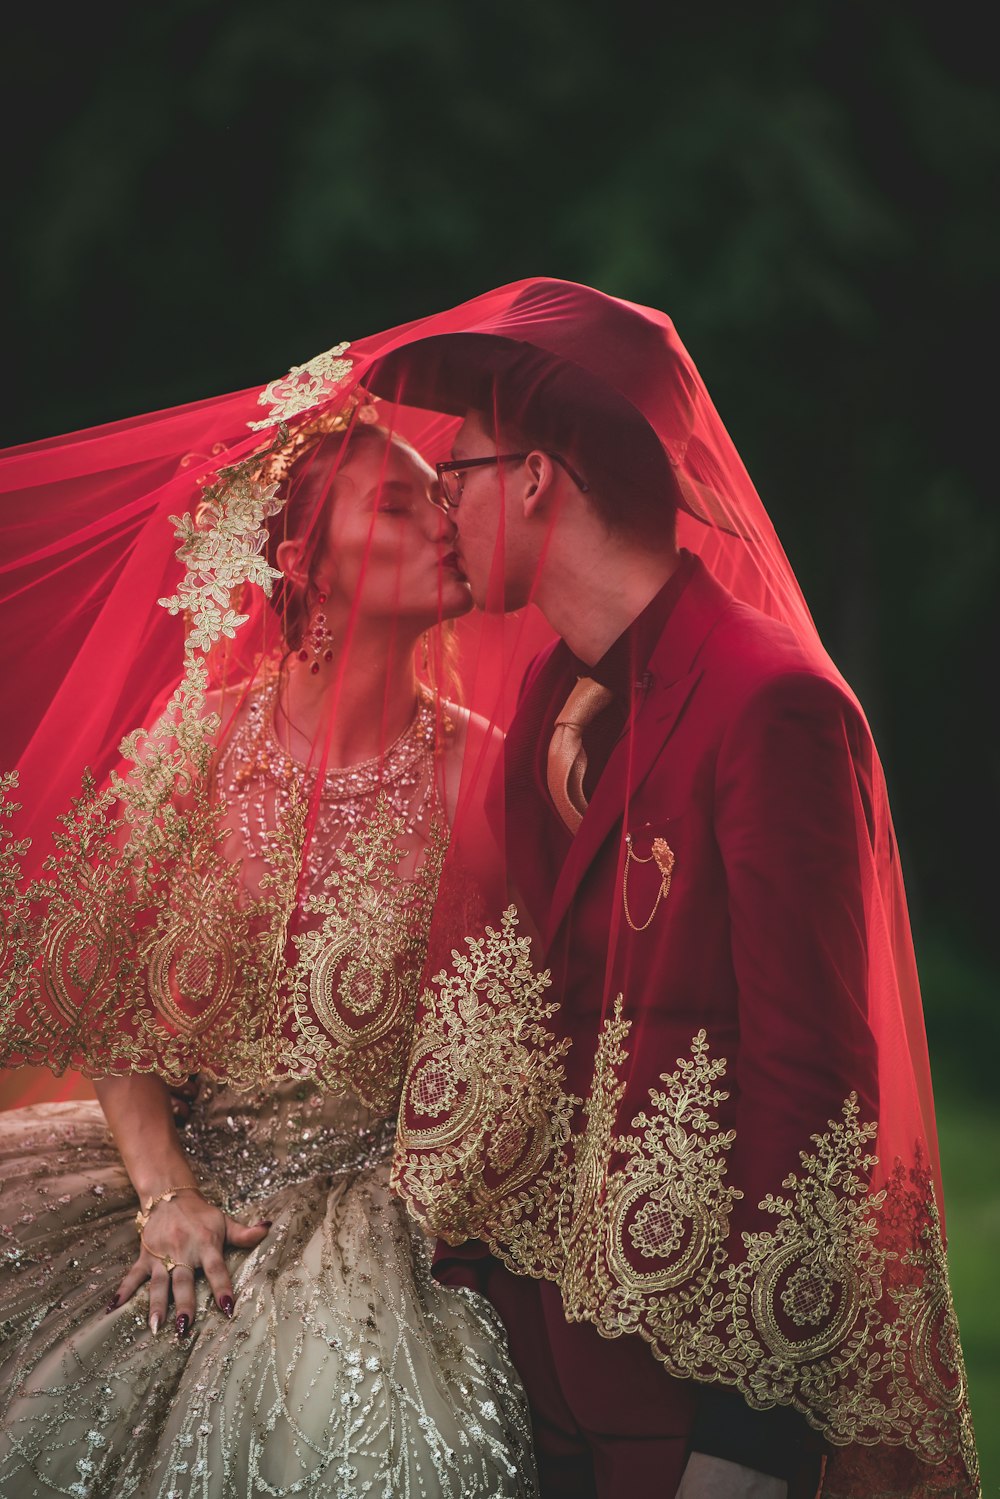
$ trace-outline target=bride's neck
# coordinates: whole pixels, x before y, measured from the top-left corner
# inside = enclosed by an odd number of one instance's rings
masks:
[[[293,652],[281,672],[274,724],[287,748],[296,758],[316,760],[317,756],[330,768],[344,767],[379,755],[402,734],[412,719],[416,695],[416,680],[413,665],[413,641],[401,635],[390,641],[367,634],[363,641],[356,637],[346,649],[335,650],[331,661],[320,659],[318,672],[312,671],[313,657],[304,662]]]

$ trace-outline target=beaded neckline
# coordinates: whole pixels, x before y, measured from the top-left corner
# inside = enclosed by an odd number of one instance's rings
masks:
[[[320,780],[319,796],[325,801],[354,802],[370,798],[380,790],[411,776],[416,765],[432,754],[439,734],[450,732],[452,725],[446,717],[442,722],[436,698],[426,689],[419,686],[414,715],[400,735],[380,754],[352,765],[321,770],[295,759],[281,742],[274,721],[278,682],[276,677],[249,696],[245,720],[224,748],[220,765],[229,764],[233,787],[242,787],[260,775],[278,786],[296,783],[311,796]]]
[[[306,862],[311,879],[320,877],[346,837],[352,836],[368,823],[377,805],[384,803],[410,835],[425,836],[428,828],[443,814],[435,762],[439,742],[454,732],[454,724],[431,691],[420,686],[412,721],[382,755],[346,767],[324,770],[307,766],[290,756],[280,742],[272,720],[278,680],[272,677],[249,694],[244,719],[224,746],[214,776],[222,800],[230,807],[248,854],[267,859],[273,836],[303,801],[314,805],[317,820],[312,821]]]
[[[328,768],[322,772],[294,758],[281,742],[275,725],[274,714],[277,703],[277,682],[273,682],[253,699],[248,711],[246,728],[247,736],[257,747],[258,754],[250,758],[273,778],[285,782],[295,779],[312,789],[319,777],[322,783],[321,796],[324,800],[353,800],[369,796],[401,779],[433,749],[438,728],[436,700],[424,689],[419,689],[413,716],[400,734],[380,754],[348,766]],[[264,764],[260,763],[263,749]]]

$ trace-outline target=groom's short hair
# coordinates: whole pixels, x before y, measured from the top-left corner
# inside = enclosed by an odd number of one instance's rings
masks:
[[[400,349],[381,362],[371,386],[381,394],[407,404],[464,415],[473,410],[479,412],[488,428],[502,444],[557,453],[587,482],[587,496],[609,531],[657,546],[673,539],[680,492],[669,459],[651,426],[625,398],[578,365],[528,345],[486,334],[441,335]]]

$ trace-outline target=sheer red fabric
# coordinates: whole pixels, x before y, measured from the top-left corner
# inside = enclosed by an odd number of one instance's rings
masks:
[[[354,978],[395,995],[395,1027],[376,1025],[363,1067],[350,1018],[340,1017],[337,1046],[314,1011],[330,999],[298,993],[312,951],[304,904],[318,917],[316,871],[322,848],[367,833],[368,879],[387,861],[412,876],[450,824],[456,839],[472,799],[461,790],[466,750],[473,780],[488,757],[489,726],[463,707],[463,682],[491,682],[488,706],[503,705],[505,649],[469,618],[467,590],[447,560],[447,523],[431,503],[434,475],[410,439],[433,455],[455,424],[369,400],[358,380],[361,361],[337,348],[267,388],[12,451],[0,464],[10,521],[1,617],[8,639],[8,691],[20,710],[5,720],[5,862],[4,1057],[89,1074],[150,1068],[178,1080],[196,1070],[247,1082],[288,1073],[321,1073],[331,1086],[389,1090],[401,1064],[412,988],[427,932],[390,965],[375,939],[374,915],[365,934],[370,968]],[[325,706],[315,733],[299,735],[284,696],[292,680],[309,679],[312,655]],[[292,585],[275,564],[283,540],[296,545],[309,586]],[[365,774],[342,739],[352,714],[363,727]],[[313,586],[312,569],[321,554],[333,579],[326,604]],[[387,817],[407,825],[375,835],[371,819],[385,790]],[[497,633],[524,638],[523,660],[535,649],[518,622]]]
[[[939,1169],[928,1060],[903,885],[881,766],[862,709],[824,650],[775,532],[688,354],[665,315],[565,283],[532,280],[471,304],[380,363],[373,386],[410,403],[479,416],[503,450],[538,445],[569,459],[595,492],[645,512],[646,538],[676,522],[685,576],[659,636],[626,685],[626,713],[575,835],[561,827],[546,780],[546,748],[576,680],[588,667],[560,644],[537,661],[525,681],[492,805],[522,930],[534,934],[531,964],[510,908],[431,988],[405,1091],[396,1181],[417,1212],[452,1244],[475,1235],[516,1271],[556,1280],[569,1318],[591,1320],[605,1336],[639,1332],[672,1374],[733,1384],[751,1405],[793,1404],[833,1443],[827,1493],[975,1493],[977,1482],[961,1359],[944,1269]],[[492,576],[512,573],[508,528],[499,528]],[[510,469],[497,467],[501,504]]]
[[[6,788],[4,1058],[98,1073],[142,1067],[176,1078],[201,1070],[239,1082],[296,1072],[402,1109],[394,1181],[417,1216],[451,1244],[478,1237],[517,1272],[556,1281],[569,1317],[644,1339],[672,1374],[735,1386],[751,1405],[792,1404],[833,1443],[827,1493],[974,1494],[975,1456],[943,1247],[939,1170],[928,1062],[903,886],[881,768],[860,705],[825,653],[774,530],[689,356],[663,313],[541,277],[502,288],[448,312],[324,353],[265,387],[10,451],[0,462],[7,521],[0,622],[7,648]],[[437,498],[433,473],[470,409],[560,455],[596,494],[644,508],[644,525],[678,530],[684,583],[626,701],[623,722],[575,838],[566,833],[545,790],[544,758],[553,725],[581,668],[534,607],[472,614],[447,568],[448,526],[394,506],[402,489]],[[336,933],[325,926],[318,882],[356,689],[376,637],[379,679],[366,695],[370,825],[352,824],[354,872],[435,865],[407,952],[379,960],[376,922]],[[281,740],[283,685],[302,651],[331,673],[320,730]],[[425,726],[402,803],[382,808],[377,790],[398,753],[397,688],[410,672]],[[309,566],[362,493],[352,563],[334,567],[330,664]],[[280,540],[296,544],[305,593],[277,563]],[[500,524],[489,574],[494,583],[512,566]],[[429,560],[417,608],[407,572],[424,547]],[[514,466],[495,466],[501,501]],[[357,456],[374,442],[362,486]]]

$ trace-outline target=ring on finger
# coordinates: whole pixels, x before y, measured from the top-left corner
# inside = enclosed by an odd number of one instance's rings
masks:
[[[142,1232],[140,1232],[140,1239],[142,1246],[151,1257],[163,1263],[168,1274],[178,1268],[194,1271],[194,1267],[184,1262],[175,1261],[169,1254],[160,1254],[149,1247],[145,1240]]]

